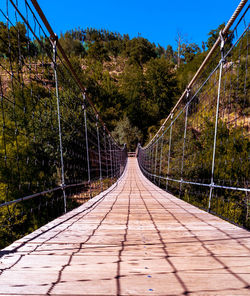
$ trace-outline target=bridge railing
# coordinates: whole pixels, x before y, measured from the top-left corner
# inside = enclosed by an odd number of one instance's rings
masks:
[[[0,8],[0,159],[0,248],[67,211],[68,211],[107,188],[121,175],[125,167],[127,158],[126,146],[120,147],[114,140],[100,117],[81,82],[77,66],[73,66],[69,59],[66,55],[36,1],[16,1],[1,1]]]
[[[249,138],[249,89],[250,81],[249,64],[250,60],[249,53],[249,5],[244,5],[249,1],[242,1],[226,26],[205,60],[166,120],[154,137],[147,146],[138,148],[138,159],[142,172],[154,183],[184,200],[233,222],[246,227],[250,228],[249,201],[249,149],[250,145]]]

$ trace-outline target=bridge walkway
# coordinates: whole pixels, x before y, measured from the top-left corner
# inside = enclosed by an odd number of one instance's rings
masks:
[[[249,295],[250,275],[250,233],[180,200],[158,188],[144,177],[139,169],[136,158],[129,158],[127,169],[119,182],[107,191],[95,197],[85,204],[53,221],[1,251],[0,266],[0,295],[228,295]]]

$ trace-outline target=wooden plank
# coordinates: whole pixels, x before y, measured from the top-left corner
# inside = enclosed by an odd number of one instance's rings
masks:
[[[136,158],[129,158],[127,170],[117,185],[76,209],[51,222],[29,235],[17,241],[2,251],[0,262],[0,295],[249,295],[250,275],[250,233],[180,200],[160,189],[145,178],[139,170]]]

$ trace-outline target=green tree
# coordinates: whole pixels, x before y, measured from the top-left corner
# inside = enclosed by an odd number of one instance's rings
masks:
[[[132,126],[127,116],[124,116],[123,119],[118,122],[117,123],[115,128],[113,132],[112,133],[113,137],[117,140],[120,145],[126,143],[129,151],[135,151],[137,144],[141,141],[143,137],[141,132],[136,126]]]
[[[28,38],[26,35],[26,29],[25,25],[19,22],[16,23],[15,26],[12,26],[8,29],[7,25],[2,22],[0,22],[0,57],[2,56],[10,58],[13,61],[20,62],[18,63],[22,62],[23,58],[28,54],[27,47],[28,42]]]
[[[79,39],[75,39],[69,32],[64,33],[66,34],[61,35],[59,41],[63,48],[65,52],[68,56],[79,56],[83,57],[86,53],[84,47],[82,43]]]
[[[132,64],[137,64],[141,67],[143,67],[143,64],[150,60],[151,58],[155,58],[157,56],[156,53],[155,48],[147,39],[140,37],[136,38],[133,38],[133,39],[126,42],[126,54],[129,58],[129,62]]]
[[[190,43],[192,44],[185,44],[183,47],[183,51],[182,56],[183,54],[183,59],[184,63],[188,63],[193,60],[196,55],[200,53],[201,53],[201,51],[198,45],[194,43]]]
[[[142,68],[137,64],[133,65],[127,65],[121,78],[119,82],[120,87],[119,89],[120,93],[124,96],[126,100],[126,104],[125,111],[132,125],[136,126],[143,131],[144,137],[148,126],[153,124],[156,117],[158,111],[158,107],[154,104],[152,105],[147,93],[147,85],[146,80],[144,76]]]
[[[206,44],[207,47],[209,51],[210,50],[216,41],[219,36],[219,32],[225,27],[225,23],[224,23],[220,25],[215,29],[211,30],[208,34],[208,36],[210,36],[207,41]]]
[[[156,104],[159,110],[157,116],[160,119],[167,116],[173,106],[177,92],[177,85],[174,72],[173,65],[168,62],[164,57],[157,59],[151,59],[146,65],[145,79],[147,80],[148,92],[152,104]]]
[[[165,51],[164,47],[162,47],[159,43],[156,49],[156,53],[158,58],[159,58],[166,55],[166,49]]]
[[[166,54],[165,55],[167,60],[171,62],[174,62],[174,53],[173,49],[171,45],[168,45],[166,50]]]
[[[102,42],[98,41],[96,41],[89,44],[89,48],[87,52],[88,53],[88,57],[92,59],[97,60],[102,62],[103,61],[107,61],[109,60],[108,51],[105,47]]]
[[[183,64],[179,67],[177,72],[176,74],[178,82],[178,88],[182,91],[183,91],[191,80],[194,75],[200,66],[202,62],[206,56],[206,52],[202,52],[204,53],[197,53],[189,63]]]
[[[220,25],[215,29],[211,30],[208,34],[209,37],[206,43],[208,50],[210,50],[218,38],[219,36],[219,32],[224,29],[225,25],[225,23],[223,23]],[[226,42],[225,46],[225,50],[227,50],[231,47],[234,36],[233,32],[229,30],[227,34],[224,36],[222,37],[224,38]]]

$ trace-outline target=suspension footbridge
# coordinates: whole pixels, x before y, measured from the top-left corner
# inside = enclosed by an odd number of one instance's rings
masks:
[[[242,0],[229,20],[176,104],[151,140],[143,148],[139,143],[135,153],[128,153],[126,146],[118,144],[106,126],[83,84],[80,71],[65,51],[36,0],[13,1],[7,0],[0,10],[0,202],[0,295],[250,295],[250,232],[249,161],[249,7],[248,0]]]
[[[130,158],[124,174],[113,187],[94,198],[89,202],[53,221],[27,236],[15,242],[4,250],[5,254],[2,263],[4,267],[1,274],[0,295],[139,295],[249,295],[250,232],[244,230],[187,203],[162,190],[145,178],[140,171],[136,158]]]

